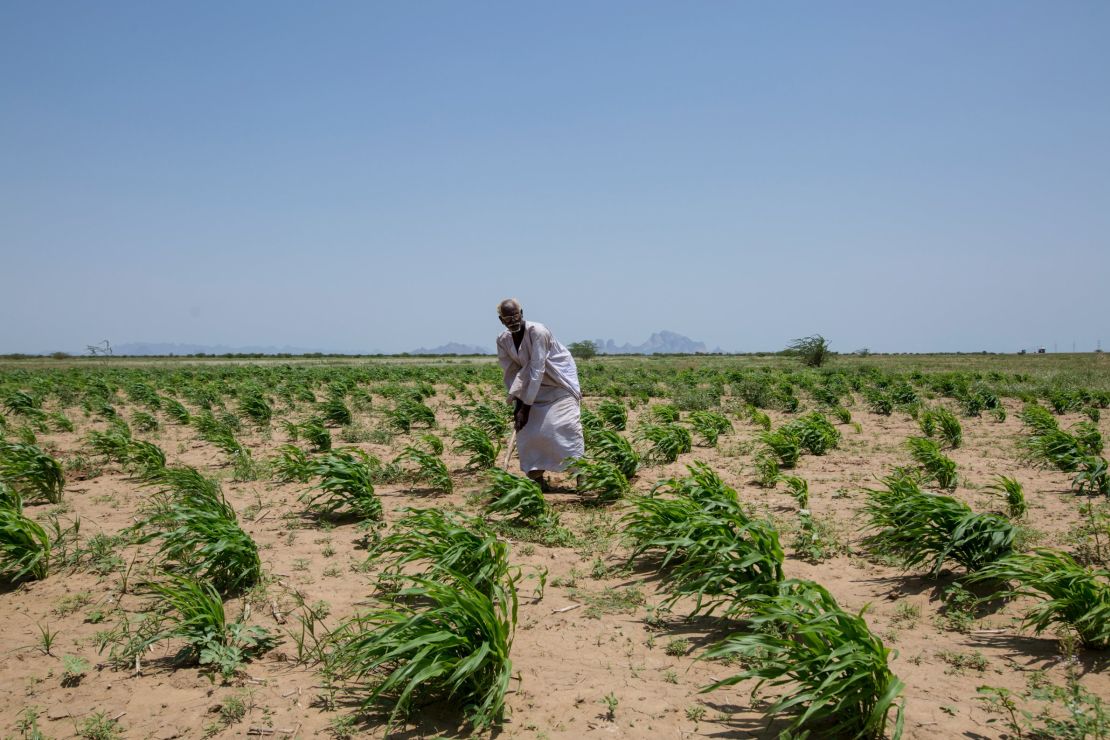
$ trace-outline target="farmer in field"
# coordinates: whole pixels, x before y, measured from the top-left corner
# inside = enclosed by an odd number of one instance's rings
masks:
[[[502,368],[510,402],[514,404],[514,424],[517,431],[517,446],[522,470],[546,492],[550,490],[543,472],[565,470],[569,459],[582,457],[585,451],[580,418],[581,394],[575,362],[570,353],[543,324],[524,321],[522,307],[516,299],[505,299],[497,307],[499,319],[506,328],[497,338],[498,361]]]

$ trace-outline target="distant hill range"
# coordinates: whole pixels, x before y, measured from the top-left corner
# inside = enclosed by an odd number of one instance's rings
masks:
[[[613,340],[594,339],[600,354],[688,354],[709,352],[704,343],[695,341],[689,338],[671,331],[661,331],[652,334],[648,340],[638,345],[627,343],[618,346]],[[418,348],[407,353],[413,355],[452,355],[495,354],[495,350],[478,346],[451,342],[447,344],[432,348]]]
[[[673,332],[664,330],[652,334],[647,341],[638,345],[633,345],[629,343],[618,345],[611,339],[597,339],[593,340],[601,354],[681,354],[708,353],[709,351],[704,343],[695,341],[683,335]]]
[[[452,342],[432,348],[418,348],[410,351],[408,354],[415,355],[485,355],[494,354],[494,350],[476,345],[470,345],[453,342]]]

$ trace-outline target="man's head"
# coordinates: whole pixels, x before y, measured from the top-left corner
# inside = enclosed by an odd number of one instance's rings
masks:
[[[523,328],[523,311],[519,302],[513,298],[502,300],[498,305],[497,312],[501,323],[511,332],[515,333],[519,331]]]

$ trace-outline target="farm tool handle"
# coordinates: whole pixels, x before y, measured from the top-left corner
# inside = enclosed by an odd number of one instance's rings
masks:
[[[506,449],[506,454],[503,461],[502,468],[507,470],[510,459],[516,442],[517,431],[514,427],[509,442]]]

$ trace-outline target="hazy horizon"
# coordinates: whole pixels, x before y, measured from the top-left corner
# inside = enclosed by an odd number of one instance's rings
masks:
[[[0,7],[0,157],[1,353],[76,352],[96,342],[287,346],[396,353],[453,342],[493,347],[498,300],[513,295],[563,342],[602,338],[636,344],[663,328],[730,352],[777,351],[799,336],[821,333],[838,352],[1012,352],[1022,349],[1092,350],[1110,336],[1106,282],[1110,269],[1110,3],[900,4],[565,3],[553,6],[511,4],[257,3],[10,3]]]

